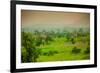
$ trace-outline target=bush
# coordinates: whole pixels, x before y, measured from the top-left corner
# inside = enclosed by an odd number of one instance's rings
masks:
[[[75,42],[74,38],[71,38],[72,45],[73,44],[75,44]]]
[[[44,52],[43,55],[46,56],[49,54],[46,52]]]
[[[81,52],[81,49],[79,49],[75,47],[72,49],[72,53],[77,54]]]
[[[84,52],[84,54],[90,54],[90,48],[88,46]]]
[[[48,52],[44,52],[43,55],[47,56],[51,56],[58,53],[57,51],[50,51]]]

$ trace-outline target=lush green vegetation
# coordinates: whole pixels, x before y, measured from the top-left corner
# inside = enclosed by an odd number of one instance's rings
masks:
[[[50,31],[45,31],[47,30],[40,31],[34,30],[36,31],[28,32],[23,30],[21,33],[22,42],[21,55],[21,60],[23,63],[30,62],[40,62],[55,61],[59,61],[76,60],[85,60],[90,58],[90,35],[89,30],[85,30],[81,28],[76,30],[70,31],[66,30],[58,31],[59,30],[53,31],[54,30]]]

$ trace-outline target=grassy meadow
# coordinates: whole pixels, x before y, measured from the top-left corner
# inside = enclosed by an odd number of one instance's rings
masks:
[[[49,30],[51,31],[44,30],[38,31],[40,30],[27,31],[24,29],[22,30],[21,35],[21,59],[22,63],[33,62],[41,62],[58,61],[69,61],[73,60],[71,61],[78,60],[86,60],[90,59],[90,36],[89,29],[83,28],[77,28],[72,30],[73,29],[68,30],[64,29],[60,30],[61,31],[54,29],[56,30]]]

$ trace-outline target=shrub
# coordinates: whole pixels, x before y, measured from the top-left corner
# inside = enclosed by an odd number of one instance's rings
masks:
[[[47,56],[51,56],[58,53],[57,51],[50,51],[48,52],[44,52],[43,55]]]
[[[84,52],[84,54],[90,54],[90,48],[88,46]]]
[[[43,54],[44,56],[48,56],[46,55],[49,53],[45,52]]]
[[[72,49],[72,53],[77,54],[81,52],[81,49],[79,49],[75,47]]]
[[[71,38],[72,45],[73,44],[75,44],[75,42],[74,38]]]

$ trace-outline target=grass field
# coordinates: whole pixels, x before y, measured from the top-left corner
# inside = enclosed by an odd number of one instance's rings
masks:
[[[84,60],[86,56],[87,57],[88,56],[84,54],[84,51],[87,49],[84,49],[88,47],[88,43],[78,42],[77,42],[74,44],[70,43],[72,42],[67,42],[66,38],[55,38],[53,42],[49,42],[51,43],[47,45],[41,45],[40,48],[42,52],[42,53],[37,60],[39,62],[55,61],[59,61],[72,60]],[[78,53],[72,53],[72,51],[74,47],[76,47],[80,49],[80,52]],[[53,53],[49,55],[48,53],[50,52]],[[90,57],[86,58],[86,59],[90,59],[88,58]]]
[[[21,53],[22,62],[41,62],[56,61],[67,61],[71,60],[69,61],[74,60],[85,60],[90,59],[90,42],[89,44],[90,40],[89,33],[87,32],[82,32],[84,31],[78,32],[73,32],[69,33],[71,32],[64,33],[66,32],[62,33],[64,32],[60,33],[54,33],[53,31],[51,35],[51,32],[45,32],[45,35],[44,32],[38,32],[36,31],[35,33],[29,32],[22,32],[22,50],[21,48],[22,55]]]

